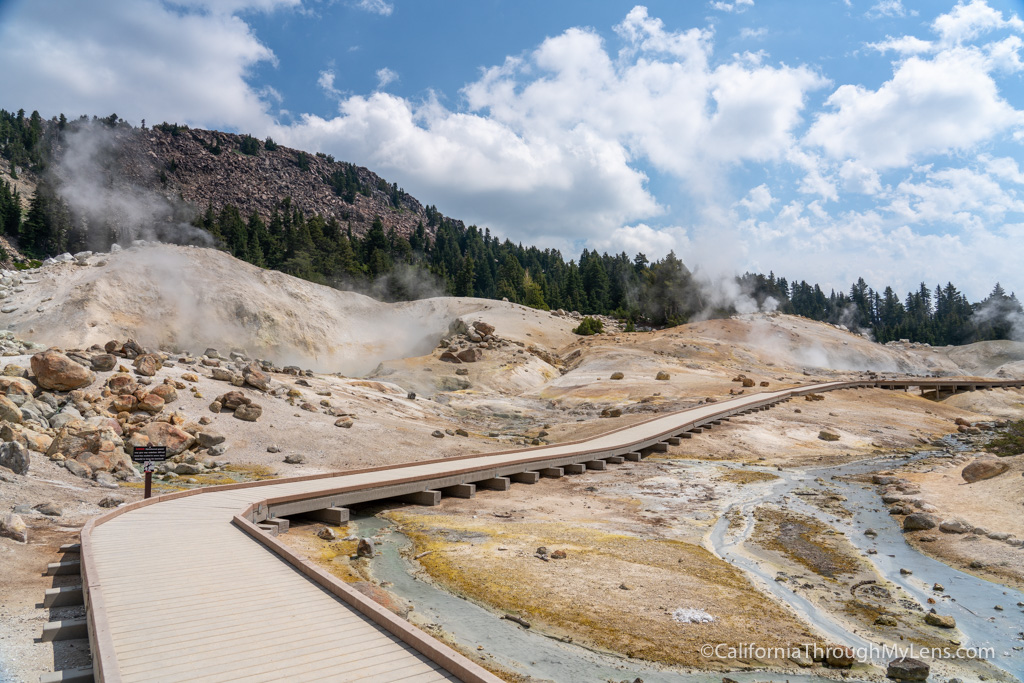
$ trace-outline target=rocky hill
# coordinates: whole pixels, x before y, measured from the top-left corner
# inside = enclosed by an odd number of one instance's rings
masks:
[[[57,137],[51,147],[54,174],[63,184],[82,184],[80,175],[102,173],[106,187],[155,193],[171,201],[184,200],[200,213],[210,206],[217,212],[227,203],[236,206],[245,218],[255,211],[266,220],[287,198],[308,217],[316,213],[351,227],[354,234],[363,235],[378,215],[386,230],[409,236],[421,221],[430,233],[439,215],[427,207],[398,187],[367,169],[320,154],[301,151],[247,136],[166,124],[140,130],[122,123],[115,126],[77,123]]]

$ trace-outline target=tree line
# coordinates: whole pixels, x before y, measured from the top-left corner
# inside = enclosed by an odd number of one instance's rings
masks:
[[[736,313],[736,304],[713,305],[703,285],[673,252],[653,262],[643,254],[610,254],[584,249],[577,259],[566,259],[559,250],[525,246],[491,235],[490,231],[443,216],[434,205],[426,207],[423,221],[407,236],[385,229],[379,216],[365,235],[354,235],[350,224],[303,211],[299,201],[285,197],[266,218],[255,212],[245,217],[233,204],[217,208],[210,205],[193,222],[210,234],[215,243],[239,259],[325,285],[362,290],[387,300],[407,300],[429,295],[472,296],[507,300],[540,309],[565,309],[589,315],[607,315],[627,321],[627,330],[640,326],[661,327],[682,324],[696,316],[721,317]],[[847,292],[825,291],[805,281],[790,283],[783,277],[748,273],[736,279],[741,291],[761,307],[870,332],[881,342],[902,339],[939,345],[1012,338],[1014,323],[1024,321],[1024,311],[1015,296],[997,284],[984,300],[972,303],[951,283],[932,289],[924,284],[901,299],[890,286],[875,291],[860,277]],[[0,180],[0,230],[29,256],[39,258],[112,244],[119,236],[101,226],[87,226],[60,198],[59,189],[41,181],[24,214],[15,187]],[[43,122],[37,112],[12,114],[0,109],[0,154],[16,165],[41,171],[46,163]],[[370,192],[347,163],[325,182],[343,198]],[[378,190],[388,193],[397,211],[405,192],[381,180]],[[96,121],[109,126],[128,125],[113,115]],[[258,152],[261,142],[245,135],[249,153]],[[68,121],[62,116],[50,122],[59,134]],[[269,137],[261,146],[276,146]]]

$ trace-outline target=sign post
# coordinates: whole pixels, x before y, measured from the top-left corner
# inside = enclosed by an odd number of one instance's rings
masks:
[[[164,462],[167,458],[166,446],[138,446],[133,448],[132,457],[132,461],[138,463],[143,463],[145,481],[144,496],[145,500],[151,497],[152,483],[152,476],[153,466],[155,462]]]

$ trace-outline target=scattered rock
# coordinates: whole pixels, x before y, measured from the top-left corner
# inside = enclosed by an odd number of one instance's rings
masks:
[[[481,321],[477,321],[472,324],[474,328],[480,335],[484,336],[493,335],[495,331],[495,327],[488,323]]]
[[[38,384],[45,389],[56,391],[70,391],[87,386],[95,380],[95,373],[77,363],[58,351],[52,349],[33,355],[30,362]]]
[[[872,538],[877,537],[877,531],[872,528],[869,528],[864,531],[864,535]]]
[[[431,435],[432,436],[436,438],[444,438],[445,434],[440,430],[434,430]]]
[[[926,513],[915,513],[907,516],[903,521],[903,531],[927,530],[937,527],[937,522],[934,517]]]
[[[342,417],[335,421],[334,426],[347,429],[351,428],[354,424],[353,420],[346,418]]]
[[[21,408],[11,400],[5,396],[0,395],[0,420],[12,423],[21,423],[23,418]]]
[[[107,496],[99,501],[99,506],[103,508],[113,508],[118,506],[124,503],[124,499],[118,497],[112,496]]]
[[[243,368],[242,373],[245,383],[261,391],[269,391],[271,387],[271,377],[261,369],[260,365],[254,361]]]
[[[891,661],[887,667],[887,677],[897,680],[906,681],[926,681],[929,675],[930,669],[928,664],[920,660],[912,658],[904,657],[904,658]]]
[[[280,448],[279,446],[275,445],[271,445],[267,447],[267,452],[270,453],[279,453],[281,449]]]
[[[1009,465],[1004,462],[991,459],[979,459],[964,468],[961,473],[962,478],[969,483],[985,480],[995,477],[1005,472],[1009,469]]]
[[[375,556],[375,546],[372,539],[363,537],[359,539],[357,546],[356,553],[357,557],[364,557],[371,558]]]
[[[567,556],[565,550],[556,550],[551,553],[550,557],[553,559],[566,559]]]
[[[150,377],[154,376],[163,366],[161,358],[155,354],[143,354],[136,357],[133,364],[136,373],[143,376]]]
[[[336,532],[332,528],[328,527],[324,527],[318,531],[317,535],[320,539],[331,541],[336,540],[337,536]]]
[[[834,442],[840,440],[840,436],[839,435],[825,430],[821,430],[818,435],[818,439],[829,442]]]
[[[885,615],[883,614],[876,618],[874,622],[875,625],[886,626],[893,627],[898,625],[898,622],[896,618],[890,615]]]
[[[913,574],[912,570],[905,568],[900,568],[900,574],[906,576],[911,575]]]
[[[208,431],[204,432],[198,432],[195,436],[200,448],[204,449],[208,449],[223,443],[227,438],[223,435],[215,432]]]
[[[616,371],[618,372],[613,372],[610,377],[611,380],[620,380],[624,379],[624,373],[620,372]]]
[[[101,372],[105,372],[113,370],[117,363],[116,357],[114,355],[107,353],[94,355],[90,361],[90,366],[94,371]]]
[[[951,629],[956,627],[956,622],[954,617],[947,615],[940,615],[936,613],[928,613],[925,617],[925,623],[934,626],[942,628]]]
[[[0,537],[10,538],[16,541],[24,543],[28,543],[28,529],[26,524],[20,515],[13,513],[8,513],[0,517]]]
[[[255,422],[262,414],[262,407],[253,403],[238,406],[234,412],[234,417],[244,421]]]
[[[741,383],[744,388],[749,388],[755,386],[755,382],[753,379],[744,377],[745,378],[741,378]]]
[[[466,363],[479,362],[483,357],[483,350],[474,347],[460,351],[456,355],[461,362]]]
[[[17,441],[13,441],[0,444],[0,466],[12,470],[15,474],[24,475],[28,473],[30,465],[30,459],[28,449]]]
[[[305,461],[305,457],[300,454],[293,454],[287,455],[284,459],[285,464],[303,464]]]
[[[74,459],[64,459],[64,467],[73,475],[87,479],[92,477],[92,470],[86,465]]]
[[[57,517],[62,516],[62,509],[53,502],[47,502],[34,506],[34,509],[41,514],[48,516]]]
[[[666,381],[670,380],[671,376],[668,372],[664,371],[659,371],[657,374],[655,379],[661,381]]]
[[[939,526],[940,531],[947,533],[962,534],[970,532],[972,528],[970,524],[963,520],[954,518],[945,520],[940,523]]]

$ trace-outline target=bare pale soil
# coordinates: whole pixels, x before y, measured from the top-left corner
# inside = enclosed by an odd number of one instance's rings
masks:
[[[170,378],[188,386],[164,412],[179,411],[188,422],[207,416],[226,439],[226,471],[158,484],[158,492],[249,478],[288,476],[467,454],[582,438],[707,400],[877,372],[1024,376],[1024,351],[1010,343],[953,349],[881,346],[837,328],[795,317],[767,315],[708,321],[657,332],[576,337],[574,318],[500,302],[449,298],[388,305],[249,266],[218,252],[186,247],[140,247],[34,271],[24,289],[4,301],[19,309],[0,318],[19,337],[70,350],[130,337],[167,352],[173,364],[157,372],[154,383]],[[921,448],[956,429],[957,416],[973,421],[1024,417],[1021,391],[980,392],[935,402],[910,393],[865,389],[828,393],[822,401],[795,400],[764,413],[736,418],[641,463],[463,500],[447,499],[437,508],[402,508],[391,513],[421,551],[433,550],[419,562],[437,583],[492,607],[529,615],[542,629],[601,648],[677,665],[721,667],[694,652],[697,642],[762,633],[784,642],[816,641],[821,636],[747,575],[710,552],[709,531],[730,506],[766,492],[782,473]],[[53,501],[64,511],[59,518],[28,512],[29,545],[0,537],[0,563],[11,579],[0,583],[0,658],[15,680],[35,681],[40,673],[83,661],[84,652],[37,641],[44,620],[60,618],[34,606],[56,579],[40,576],[61,543],[70,542],[107,495],[131,501],[142,495],[138,483],[105,490],[33,452],[27,477],[0,470],[0,513]],[[1019,510],[1020,458],[1011,473],[964,487],[952,465],[911,474],[935,507],[1024,537]],[[180,352],[202,354],[208,345],[314,370],[310,376],[274,374],[275,385],[300,393],[273,397],[250,388],[241,389],[265,410],[255,424],[208,410],[210,401],[235,387],[212,378],[208,367],[182,364]],[[315,527],[300,527],[282,537],[399,612],[407,607],[373,582],[372,561],[350,559],[353,541],[325,543],[314,536]],[[439,343],[455,319],[490,322],[499,340],[479,362],[455,365],[441,361]],[[763,558],[816,585],[842,587],[869,574],[858,557],[850,572],[826,578],[772,544],[778,532],[766,521]],[[846,614],[853,628],[870,629],[870,609],[852,604],[849,596],[822,598],[821,609]],[[702,608],[717,618],[712,624],[681,624],[670,617],[676,608]],[[954,563],[963,540],[944,537],[925,550]],[[545,562],[532,556],[538,546],[565,550],[567,559]],[[991,542],[1017,568],[1022,551]],[[841,501],[822,501],[823,516],[842,514]],[[841,437],[833,443],[817,439],[825,428]],[[350,429],[334,426],[342,412],[353,421]],[[303,464],[283,464],[285,455],[304,455]],[[28,357],[10,357],[4,363],[28,367]],[[779,670],[794,670],[795,662],[768,662]],[[756,381],[753,388],[732,380],[742,374]],[[621,409],[622,417],[600,417],[606,409]],[[829,553],[851,554],[839,543]],[[96,389],[111,373],[98,373]],[[828,533],[814,527],[809,539]]]

